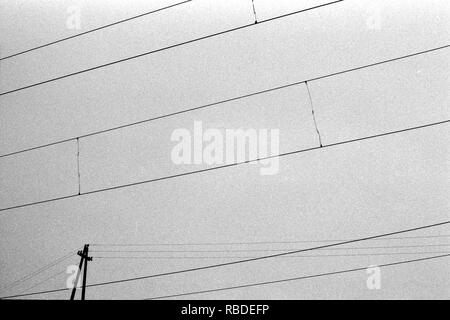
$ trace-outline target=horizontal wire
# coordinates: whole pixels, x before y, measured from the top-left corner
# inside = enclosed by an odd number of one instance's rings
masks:
[[[91,247],[106,247],[111,246],[126,247],[137,246],[135,247],[148,246],[199,246],[222,245],[248,245],[271,244],[278,244],[301,243],[313,243],[345,241],[350,239],[323,239],[321,240],[304,240],[282,241],[263,241],[241,242],[208,242],[186,243],[138,243],[132,244],[102,243],[98,243],[90,244]],[[435,238],[450,237],[450,235],[430,235],[426,236],[397,237],[382,238],[378,239],[372,239],[375,241],[381,241],[403,239],[422,239]]]
[[[160,260],[158,259],[166,260],[170,260],[193,259],[191,260],[200,259],[228,259],[233,258],[237,259],[250,258],[255,258],[255,256],[93,256],[93,258],[98,259],[131,259]],[[363,256],[377,256],[400,255],[406,255],[429,254],[445,254],[450,253],[449,251],[435,251],[431,252],[400,252],[368,253],[341,254],[330,254],[308,255],[297,255],[277,257],[278,258],[309,258],[332,257],[340,257]]]
[[[95,287],[135,281],[172,275],[192,272],[234,265],[258,261],[269,259],[277,257],[291,255],[304,252],[317,250],[319,249],[338,246],[384,237],[416,231],[446,225],[450,223],[450,220],[441,222],[403,230],[380,234],[372,236],[355,239],[343,242],[340,242],[302,249],[286,252],[252,258],[245,259],[228,262],[220,263],[198,267],[149,275],[102,282],[86,285],[86,287]],[[51,290],[36,292],[25,294],[0,297],[0,299],[12,298],[57,292],[69,290],[68,288],[60,288]]]
[[[63,79],[92,71],[128,61],[155,53],[160,52],[185,45],[218,36],[261,24],[265,22],[269,22],[289,16],[316,9],[344,1],[345,0],[339,0],[319,5],[305,9],[282,15],[261,21],[257,24],[252,23],[233,28],[204,36],[182,42],[146,52],[140,54],[117,60],[107,63],[74,72],[29,85],[21,87],[0,93],[0,97],[1,96],[9,94],[27,89]]]
[[[84,138],[130,127],[174,116],[199,110],[214,107],[229,102],[235,101],[270,92],[279,90],[309,82],[316,81],[322,79],[360,70],[365,68],[369,68],[380,65],[400,60],[449,48],[450,44],[444,46],[438,47],[402,56],[356,67],[348,69],[342,70],[338,72],[328,74],[317,77],[299,81],[254,92],[239,96],[218,101],[204,105],[158,116],[122,125],[81,135],[74,137],[56,141],[41,145],[16,151],[0,155],[0,158],[14,155],[35,150]]]
[[[226,287],[205,290],[199,291],[194,291],[176,294],[146,298],[149,300],[163,299],[184,296],[197,294],[210,293],[214,292],[246,288],[251,287],[287,282],[296,281],[327,276],[354,272],[359,271],[367,270],[368,266],[364,266],[366,267],[361,267],[330,272],[310,275],[271,281],[259,282],[241,285]],[[377,267],[386,267],[399,265],[423,261],[442,258],[450,256],[450,254],[443,255],[433,256],[430,257],[407,260],[377,265]]]
[[[181,2],[164,7],[147,12],[134,16],[121,20],[99,27],[83,32],[67,37],[57,40],[41,45],[19,52],[4,57],[0,57],[0,61],[12,58],[30,52],[59,43],[91,33],[113,26],[139,18],[155,13],[174,7],[193,1],[191,0],[187,0]]]
[[[400,133],[425,128],[433,126],[445,124],[450,122],[450,120],[446,120],[438,122],[392,131],[374,135],[338,142],[315,147],[282,153],[278,155],[270,156],[223,165],[213,167],[209,168],[191,171],[183,173],[160,177],[126,184],[103,188],[85,192],[59,197],[17,205],[0,209],[0,212],[31,206],[42,204],[88,195],[109,191],[145,184],[187,176],[193,175],[216,170],[227,168],[274,158],[283,157],[315,150],[362,141],[364,140],[382,137]]]
[[[89,252],[96,253],[172,253],[202,253],[225,252],[281,252],[285,251],[298,250],[293,248],[283,248],[281,249],[239,249],[217,250],[94,250]],[[356,250],[379,249],[387,249],[410,248],[435,247],[441,247],[450,246],[450,244],[429,244],[427,245],[409,245],[387,246],[380,246],[358,247],[336,248],[331,248],[319,249],[322,250]]]

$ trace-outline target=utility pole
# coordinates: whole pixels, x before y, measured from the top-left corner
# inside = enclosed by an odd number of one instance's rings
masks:
[[[83,282],[82,289],[81,300],[85,300],[85,291],[86,287],[87,271],[88,261],[92,261],[92,257],[90,257],[88,256],[89,244],[86,244],[85,247],[85,253],[84,258],[85,260],[83,278]]]
[[[85,300],[85,291],[86,285],[87,271],[87,267],[88,261],[92,261],[92,257],[88,257],[89,244],[85,244],[82,252],[80,249],[77,254],[81,257],[78,270],[73,289],[71,295],[70,300],[74,300],[76,292],[76,289],[78,285],[80,273],[84,263],[83,281],[81,297],[81,300]]]

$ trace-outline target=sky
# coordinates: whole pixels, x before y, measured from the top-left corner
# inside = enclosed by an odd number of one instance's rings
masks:
[[[352,239],[401,230],[450,220],[450,173],[449,122],[364,140],[357,139],[450,120],[450,48],[444,47],[450,43],[450,5],[444,0],[421,1],[347,0],[279,18],[272,18],[328,3],[324,1],[254,0],[256,20],[251,0],[195,0],[0,61],[0,296],[28,292],[66,287],[66,268],[79,262],[76,254],[13,288],[1,290],[6,285],[89,243],[94,259],[89,264],[87,284],[173,271],[228,261],[318,245],[314,241]],[[86,299],[140,299],[389,263],[449,252],[449,226],[442,226],[401,235],[443,237],[377,240],[309,253],[327,256],[281,257],[226,267],[87,289]],[[368,289],[366,271],[300,281],[183,297],[191,299],[450,299],[450,262],[449,257],[381,269],[381,288]],[[36,1],[0,0],[0,58],[178,2],[174,1]],[[292,153],[279,158],[279,171],[273,175],[260,175],[261,164],[245,164],[145,183],[140,182],[215,167],[207,164],[175,164],[170,155],[176,143],[170,138],[176,129],[194,130],[194,122],[202,122],[204,129],[230,129],[279,130],[279,153]],[[233,28],[239,29],[16,91],[9,91]],[[43,299],[69,299],[69,291],[27,297]],[[404,56],[410,57],[347,72],[341,72]],[[174,250],[179,252],[99,252],[109,250],[136,251]],[[94,244],[141,244],[133,247],[98,246]],[[67,141],[20,153],[14,152],[62,141]],[[62,197],[68,198],[32,205],[28,204]],[[108,130],[149,119],[153,120],[112,130]],[[207,107],[187,112],[178,112],[202,106]]]

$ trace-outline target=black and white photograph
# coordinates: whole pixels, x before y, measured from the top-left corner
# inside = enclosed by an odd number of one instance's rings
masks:
[[[175,318],[237,318],[265,319],[278,313],[275,302],[297,303],[314,300],[450,300],[450,1],[441,0],[0,0],[0,301],[33,305],[35,300],[103,300],[160,301]]]

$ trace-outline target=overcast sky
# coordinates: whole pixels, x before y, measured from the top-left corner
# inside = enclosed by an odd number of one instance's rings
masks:
[[[66,142],[0,158],[0,209],[67,196],[71,198],[0,211],[0,288],[86,244],[150,244],[144,247],[89,247],[93,250],[179,250],[173,253],[92,253],[87,282],[92,283],[147,275],[274,253],[266,250],[292,250],[314,246],[318,242],[282,243],[273,242],[353,239],[450,220],[450,146],[449,123],[333,146],[327,145],[438,122],[450,120],[450,51],[448,47],[395,61],[323,78],[327,75],[448,45],[450,41],[450,4],[444,0],[348,0],[280,18],[0,96],[0,156],[62,140]],[[195,0],[161,11],[0,61],[0,89],[1,93],[218,32],[255,23],[252,0]],[[329,256],[277,258],[227,267],[88,289],[87,299],[137,299],[265,281],[413,259],[450,252],[450,237],[366,241],[345,248],[393,246],[397,248],[343,249],[309,252]],[[84,0],[34,1],[0,0],[0,58],[178,2],[166,0],[138,1]],[[380,290],[368,290],[366,271],[259,287],[188,296],[192,299],[333,299],[450,298],[450,258],[445,258],[383,269]],[[261,164],[236,166],[95,193],[89,192],[212,167],[205,165],[175,165],[171,158],[173,130],[183,128],[193,131],[195,121],[201,121],[205,129],[279,129],[281,154],[310,148],[314,150],[281,157],[277,175],[260,175]],[[67,266],[80,262],[75,255],[16,287],[1,291],[1,296],[17,293],[60,273],[29,291],[37,291],[65,287]],[[254,0],[258,22],[322,4],[327,0]],[[291,86],[132,126],[76,139],[72,138],[297,82]],[[407,236],[450,235],[448,225],[402,235]],[[163,244],[262,242],[269,244],[168,246]],[[51,299],[68,299],[69,291],[32,297]],[[121,257],[128,255],[147,259],[103,259],[98,256]],[[312,107],[322,143],[321,149],[312,112]]]

